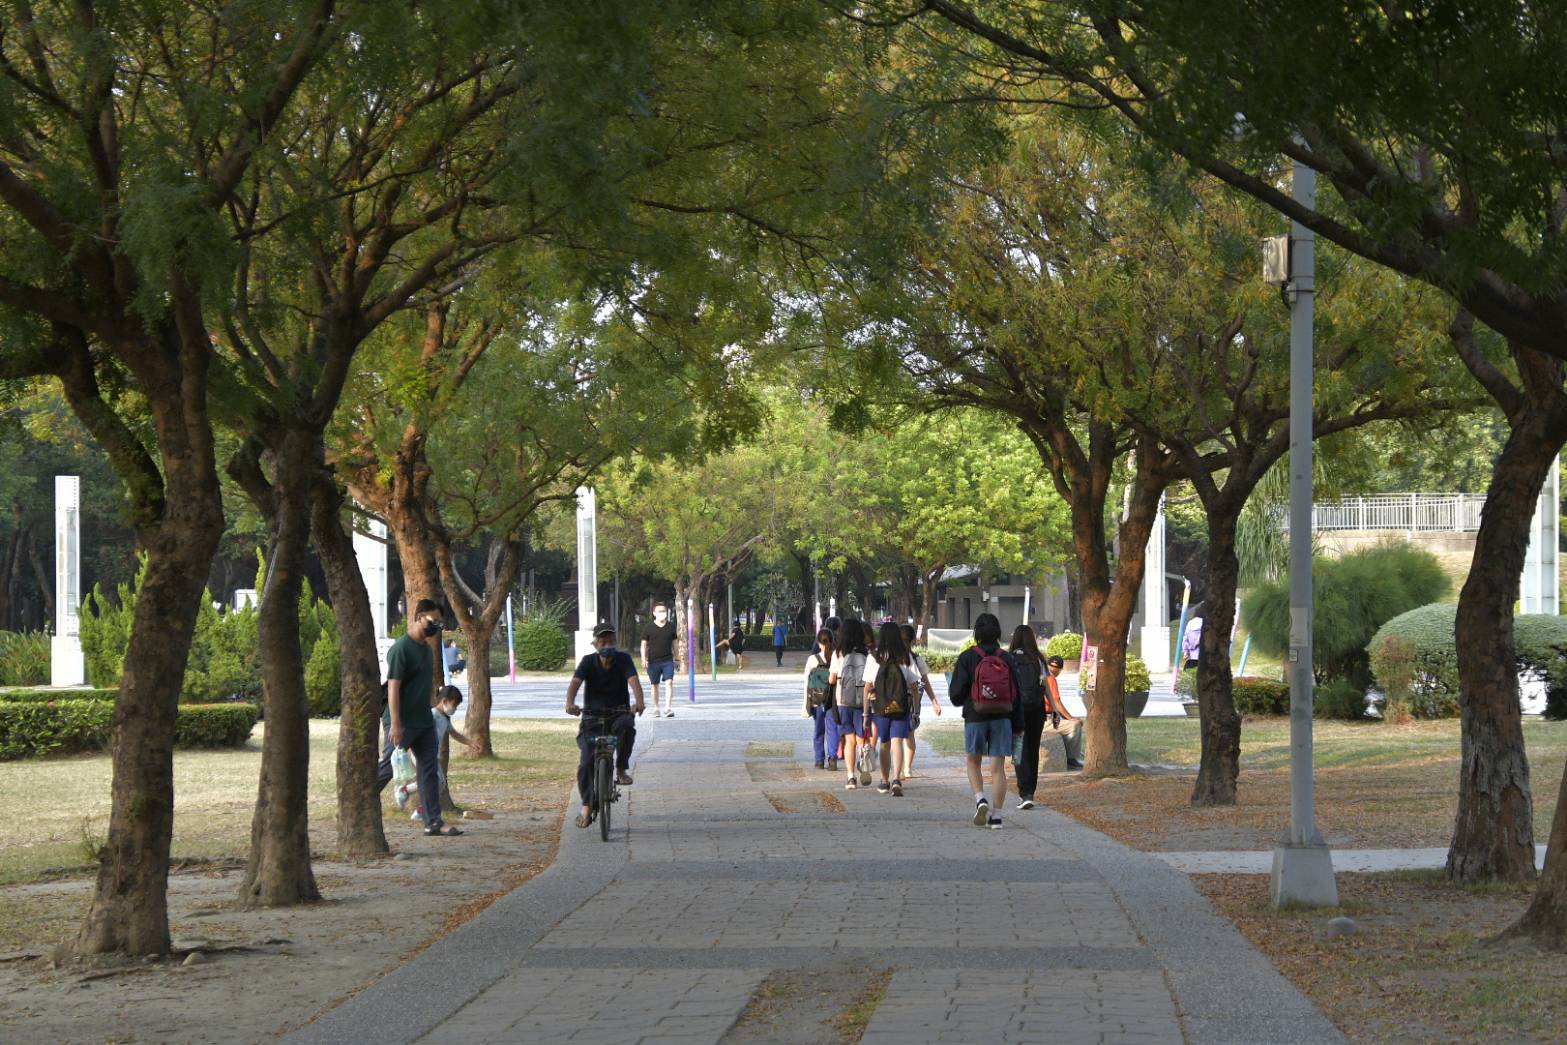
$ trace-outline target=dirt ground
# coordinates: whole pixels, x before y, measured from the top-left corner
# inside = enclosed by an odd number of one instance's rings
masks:
[[[1449,884],[1436,873],[1338,874],[1339,909],[1274,911],[1268,897],[1267,875],[1198,875],[1192,881],[1353,1042],[1396,1043],[1431,1042],[1562,1042],[1561,1014],[1567,1010],[1567,956],[1488,942],[1514,921],[1527,906],[1533,887],[1526,885],[1466,889]],[[1329,936],[1326,920],[1341,913],[1355,919],[1357,932],[1349,936]]]
[[[458,838],[425,838],[417,825],[387,802],[387,833],[395,856],[361,866],[331,861],[324,852],[332,843],[331,821],[312,822],[316,877],[324,900],[303,908],[245,911],[234,904],[244,864],[233,858],[186,862],[170,878],[171,931],[180,954],[170,960],[147,963],[58,962],[57,944],[74,934],[91,893],[92,880],[82,875],[0,888],[0,1040],[9,1045],[40,1043],[246,1043],[264,1041],[293,1029],[390,971],[550,864],[554,857],[570,784],[570,749],[556,737],[497,735],[503,758],[479,764],[453,762],[453,793],[478,818],[455,821],[466,833]]]

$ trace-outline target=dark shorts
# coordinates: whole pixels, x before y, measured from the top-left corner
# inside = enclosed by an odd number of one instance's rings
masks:
[[[673,681],[675,677],[675,662],[672,658],[648,662],[646,668],[650,685],[657,686],[663,681]]]
[[[863,708],[857,707],[853,708],[840,706],[829,713],[837,716],[838,727],[840,735],[857,734],[863,732],[865,723]]]
[[[879,739],[883,742],[898,738],[906,738],[911,734],[910,716],[906,714],[901,716],[892,716],[872,715]]]

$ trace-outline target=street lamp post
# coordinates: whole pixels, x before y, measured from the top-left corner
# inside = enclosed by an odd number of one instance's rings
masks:
[[[1288,245],[1289,265],[1287,295],[1291,311],[1290,358],[1290,535],[1290,616],[1288,666],[1290,685],[1291,793],[1289,829],[1274,851],[1270,894],[1276,907],[1288,905],[1333,906],[1339,901],[1330,852],[1315,824],[1314,803],[1312,704],[1313,700],[1312,613],[1313,387],[1315,234],[1298,222],[1292,222]],[[1314,208],[1316,172],[1297,160],[1292,171],[1292,198],[1306,209]]]

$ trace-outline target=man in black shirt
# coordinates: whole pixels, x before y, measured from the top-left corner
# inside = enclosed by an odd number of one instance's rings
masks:
[[[653,607],[654,623],[644,632],[641,647],[642,659],[652,689],[654,714],[655,719],[660,716],[660,683],[664,683],[665,688],[664,717],[673,717],[673,687],[675,671],[674,650],[677,634],[674,624],[670,621],[667,608],[660,604]]]
[[[616,635],[613,626],[601,624],[594,631],[595,652],[584,657],[578,665],[568,688],[565,709],[568,715],[583,716],[578,735],[579,752],[578,786],[583,805],[575,821],[578,827],[587,827],[590,823],[593,762],[593,737],[608,731],[617,738],[616,781],[622,787],[634,783],[627,771],[636,733],[633,714],[640,715],[644,709],[643,691],[630,654],[615,648]],[[579,707],[576,700],[578,691],[585,686],[584,707]],[[631,707],[630,690],[635,692],[635,705]]]

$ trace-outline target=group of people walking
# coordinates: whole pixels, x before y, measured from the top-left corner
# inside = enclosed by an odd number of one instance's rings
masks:
[[[848,791],[868,785],[879,768],[878,792],[902,797],[906,780],[912,777],[922,705],[927,695],[935,715],[943,714],[925,662],[914,650],[915,628],[888,621],[874,629],[860,620],[826,620],[803,670],[802,714],[811,719],[815,767],[836,772],[842,762]],[[963,715],[968,779],[975,795],[974,824],[999,830],[1006,792],[1005,762],[1014,760],[1020,809],[1031,809],[1035,805],[1040,744],[1045,736],[1062,736],[1069,768],[1081,768],[1082,723],[1065,708],[1056,679],[1064,666],[1061,657],[1044,658],[1032,627],[1021,625],[1014,630],[1009,649],[1002,650],[1000,619],[986,612],[974,621],[974,644],[958,655],[949,686],[949,700]],[[983,776],[988,761],[991,775],[990,793],[986,793]]]

